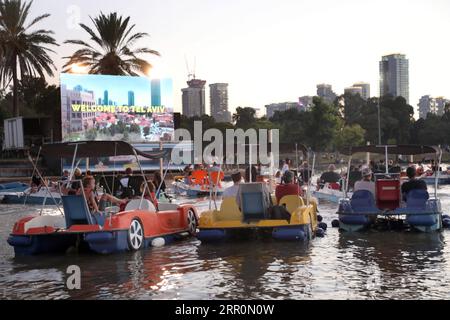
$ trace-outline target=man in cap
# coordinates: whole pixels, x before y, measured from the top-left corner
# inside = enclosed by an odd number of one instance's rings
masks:
[[[362,180],[355,183],[354,192],[365,190],[371,192],[375,199],[376,193],[375,188],[376,190],[375,182],[372,181],[373,174],[370,168],[363,168],[362,173],[363,178]]]

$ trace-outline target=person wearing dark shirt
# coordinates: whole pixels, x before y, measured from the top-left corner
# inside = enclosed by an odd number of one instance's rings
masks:
[[[349,186],[352,190],[354,187],[356,182],[360,181],[363,177],[361,168],[359,168],[355,166],[351,166],[350,170],[349,179]]]
[[[384,160],[380,160],[380,161],[376,168],[377,169],[377,173],[386,173],[386,165]]]
[[[153,183],[157,189],[157,191],[159,187],[160,189],[160,193],[165,194],[166,190],[166,186],[165,181],[163,181],[161,174],[159,171],[156,171],[154,175],[154,178]],[[156,195],[159,196],[159,195],[160,194]]]
[[[279,204],[283,197],[291,195],[298,195],[298,197],[301,193],[301,190],[299,186],[299,185],[294,183],[294,173],[290,171],[286,171],[283,177],[283,184],[277,186],[275,194],[277,199],[277,203]]]
[[[299,171],[299,179],[301,184],[303,185],[307,185],[309,182],[310,178],[312,174],[312,170],[309,167],[309,166],[308,162],[305,161],[302,166],[302,167]]]
[[[338,173],[334,172],[337,170],[336,169],[335,165],[330,165],[327,172],[323,173],[319,180],[319,184],[323,185],[327,183],[339,183],[341,179],[341,177]]]
[[[407,175],[409,179],[407,182],[403,183],[401,190],[402,192],[404,202],[405,201],[407,201],[407,197],[409,192],[413,190],[423,190],[427,191],[427,185],[425,181],[416,178],[417,173],[415,168],[410,166],[407,170]]]
[[[256,167],[253,164],[251,167],[251,180],[250,177],[250,167],[247,167],[246,171],[245,172],[245,182],[248,183],[253,183],[257,182],[258,171]]]

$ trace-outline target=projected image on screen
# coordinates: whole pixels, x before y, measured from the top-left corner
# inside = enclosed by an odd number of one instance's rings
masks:
[[[174,129],[173,102],[173,84],[171,79],[151,79],[142,77],[89,75],[61,74],[61,95],[62,135],[64,141],[119,140],[135,143],[165,141],[173,141]]]

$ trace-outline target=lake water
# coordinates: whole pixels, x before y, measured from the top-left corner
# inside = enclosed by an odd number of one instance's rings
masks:
[[[450,231],[432,234],[393,232],[373,232],[346,234],[330,227],[325,238],[317,239],[308,244],[290,243],[279,243],[272,241],[208,245],[203,245],[195,239],[186,240],[165,247],[138,252],[104,256],[74,253],[63,256],[47,256],[15,259],[12,248],[5,242],[15,221],[22,216],[39,212],[40,207],[10,206],[0,205],[0,299],[322,299],[450,299]],[[72,292],[65,287],[67,267],[71,265],[80,265],[82,273],[82,290]],[[323,203],[319,207],[320,213],[328,224],[336,217],[336,205]],[[450,214],[450,186],[439,191],[445,213]],[[55,212],[55,208],[46,208],[47,213]],[[200,206],[205,209],[204,201]]]

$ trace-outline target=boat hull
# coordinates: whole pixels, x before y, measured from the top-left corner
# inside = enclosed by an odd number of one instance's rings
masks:
[[[280,241],[285,241],[302,242],[311,240],[314,236],[310,225],[300,225],[298,226],[288,226],[268,228],[234,228],[212,229],[201,229],[197,236],[198,239],[204,243],[245,240],[252,240],[264,238],[271,238]]]
[[[195,233],[197,226],[198,217],[194,207],[187,205],[180,206],[168,204],[161,204],[160,209],[164,211],[138,210],[124,211],[106,218],[95,215],[96,224],[67,224],[68,217],[47,215],[39,216],[31,216],[20,219],[14,226],[13,231],[8,240],[9,245],[13,246],[16,256],[30,256],[44,254],[63,254],[70,248],[74,247],[80,251],[88,251],[101,254],[110,254],[144,249],[153,246],[163,246],[175,240],[184,238]],[[139,242],[134,241],[134,249],[131,239],[136,240],[137,235],[141,236]],[[160,240],[154,242],[155,238]],[[138,234],[136,230],[141,230]]]
[[[388,211],[376,213],[362,212],[355,212],[351,207],[350,200],[341,200],[340,206],[338,214],[339,215],[340,229],[347,232],[356,232],[364,230],[377,225],[378,220],[383,221],[395,219],[394,220],[399,222],[406,230],[409,227],[418,231],[427,233],[439,231],[443,229],[443,214],[441,209],[440,200],[432,199],[427,202],[426,208],[420,209],[402,208],[392,211]]]
[[[76,246],[78,236],[74,234],[44,234],[42,235],[12,235],[7,239],[8,244],[14,248],[15,255],[16,257],[23,256],[30,256],[46,254],[63,254],[71,247]]]

